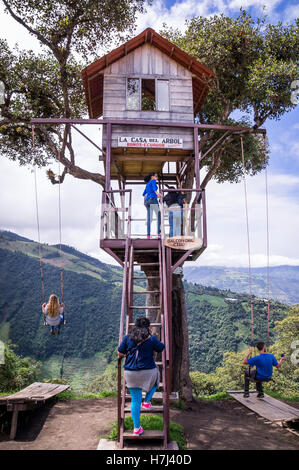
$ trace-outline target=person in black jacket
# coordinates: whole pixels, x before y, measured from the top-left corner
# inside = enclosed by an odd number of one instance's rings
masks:
[[[170,230],[169,237],[179,236],[182,234],[181,229],[182,222],[183,218],[183,206],[184,200],[187,195],[179,191],[171,191],[162,199],[169,209],[169,220]],[[175,189],[173,186],[168,189]]]

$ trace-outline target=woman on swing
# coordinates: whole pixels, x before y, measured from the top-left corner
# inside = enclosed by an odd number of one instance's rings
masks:
[[[52,294],[49,299],[48,304],[44,303],[42,306],[42,311],[45,317],[46,326],[47,325],[51,326],[51,334],[55,336],[55,326],[57,326],[57,334],[60,335],[60,328],[64,321],[64,309],[65,307],[63,301],[60,306],[58,297],[54,294]]]

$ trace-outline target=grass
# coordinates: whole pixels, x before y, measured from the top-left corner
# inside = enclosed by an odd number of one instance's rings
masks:
[[[82,389],[93,380],[99,376],[102,375],[107,365],[107,362],[105,358],[97,353],[94,356],[87,359],[70,357],[65,358],[63,365],[63,377],[68,384],[70,384],[74,392],[80,394]],[[62,360],[61,356],[55,355],[42,362],[40,377],[41,381],[51,379],[54,377],[59,377],[60,375],[61,362]]]
[[[187,443],[184,436],[184,429],[180,424],[170,421],[170,441],[176,441],[180,450],[186,450]],[[160,416],[147,414],[140,417],[140,423],[144,430],[163,430],[163,418]],[[125,430],[133,430],[133,421],[131,415],[130,417],[126,417],[124,422],[125,426]],[[117,440],[117,421],[113,425],[112,430],[109,436],[105,437],[112,440]]]
[[[177,402],[171,403],[171,406],[175,408],[177,408],[183,410],[185,409],[185,405],[181,398],[179,396],[179,400]]]
[[[210,395],[206,395],[198,396],[197,398],[201,400],[210,401],[218,401],[226,399],[233,399],[232,397],[228,396],[226,392],[218,392],[218,393]]]
[[[266,390],[265,388],[265,393],[274,398],[283,400],[293,402],[298,402],[299,400],[299,395],[297,394],[288,396],[284,396],[284,395],[278,392],[270,391],[272,390]]]

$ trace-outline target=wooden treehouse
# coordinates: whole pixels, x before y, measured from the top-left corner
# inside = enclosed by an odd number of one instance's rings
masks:
[[[165,351],[157,362],[161,368],[161,397],[162,405],[154,407],[151,411],[164,413],[164,431],[151,433],[147,432],[140,437],[162,439],[166,449],[169,442],[169,401],[177,395],[172,393],[171,381],[172,359],[172,273],[186,261],[196,259],[206,247],[206,215],[204,191],[200,189],[198,142],[198,130],[194,125],[194,117],[204,102],[214,75],[211,71],[148,27],[144,32],[90,65],[82,71],[90,118],[101,118],[108,123],[103,128],[103,161],[105,170],[106,186],[103,192],[100,246],[114,258],[124,268],[123,294],[120,330],[120,341],[124,332],[128,333],[134,322],[135,313],[146,312],[158,337],[165,343]],[[179,236],[169,238],[169,211],[166,205],[160,204],[161,218],[161,238],[146,239],[146,210],[143,204],[144,177],[152,172],[159,174],[159,192],[165,196],[170,186],[184,192],[186,196]],[[121,448],[125,439],[131,439],[133,434],[124,432],[124,416],[131,411],[127,403],[129,397],[123,384],[122,391],[119,379],[119,437]],[[146,281],[146,290],[136,288],[136,281]],[[190,178],[190,170],[194,171],[195,164],[196,185],[193,189],[194,178]],[[112,183],[115,179],[118,189],[112,189]],[[138,302],[142,295],[144,302]]]
[[[247,132],[247,128],[230,126],[195,124],[194,119],[204,102],[214,78],[213,72],[150,28],[85,68],[82,75],[90,119],[32,119],[32,124],[59,124],[73,127],[97,147],[75,124],[101,125],[103,130],[101,156],[105,172],[105,188],[102,195],[100,247],[112,256],[123,269],[123,289],[119,339],[129,332],[136,314],[145,312],[150,319],[155,333],[165,344],[165,349],[157,361],[161,371],[160,395],[155,394],[162,404],[152,407],[150,412],[163,413],[164,431],[146,432],[137,439],[161,440],[165,449],[169,444],[169,402],[177,397],[172,388],[172,370],[174,361],[172,309],[172,287],[173,277],[185,261],[196,259],[207,246],[205,190],[200,187],[200,161],[229,134]],[[159,192],[164,196],[172,190],[185,195],[178,235],[170,237],[170,209],[160,200],[161,238],[154,236],[148,239],[146,235],[146,209],[143,202],[144,177],[153,171],[159,175]],[[119,445],[123,449],[124,441],[135,437],[124,430],[124,417],[130,410],[125,384],[121,385],[121,367],[119,363],[118,408]],[[199,129],[204,130],[212,129],[220,133],[220,137],[204,155],[199,155]],[[157,222],[152,221],[152,231]]]

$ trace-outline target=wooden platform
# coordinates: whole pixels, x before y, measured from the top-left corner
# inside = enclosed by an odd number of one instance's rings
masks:
[[[26,411],[42,405],[49,399],[55,396],[69,388],[69,385],[62,385],[56,384],[36,382],[14,394],[0,397],[0,406],[6,406],[8,411],[12,411],[12,419],[10,437],[11,441],[15,438],[17,427],[18,415],[19,411]]]
[[[153,450],[165,451],[164,447],[163,442],[161,444],[161,440],[155,441],[154,445],[150,440],[143,440],[141,445],[140,442],[136,446],[136,442],[138,442],[138,439],[132,441],[128,440],[122,449],[119,446],[118,442],[106,439],[100,439],[97,450],[108,451],[106,450],[113,451],[117,451],[136,450],[140,451],[144,450],[148,451]],[[179,450],[179,448],[176,441],[171,441],[167,446],[167,450]]]
[[[244,391],[239,391],[232,390],[226,392],[239,402],[251,410],[269,421],[279,423],[283,423],[289,421],[299,420],[299,410],[278,400],[273,398],[269,395],[265,394],[263,399],[257,398],[257,393],[254,391],[250,391],[250,395],[248,399],[243,397]]]

